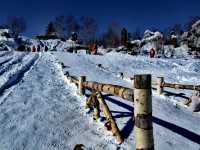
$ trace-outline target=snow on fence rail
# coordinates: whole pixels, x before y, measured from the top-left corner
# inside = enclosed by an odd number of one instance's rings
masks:
[[[134,115],[135,133],[136,145],[136,149],[146,149],[153,150],[154,148],[153,130],[152,119],[152,104],[151,81],[151,75],[135,75],[134,84],[134,89],[131,89],[124,87],[116,85],[106,84],[96,82],[86,81],[86,77],[82,76],[78,78],[73,76],[70,76],[68,72],[66,73],[65,74],[67,79],[74,83],[78,88],[79,92],[77,92],[81,95],[85,95],[85,89],[88,88],[92,90],[93,92],[88,98],[86,103],[86,107],[93,108],[94,112],[93,116],[95,120],[96,119],[100,118],[100,105],[102,106],[103,110],[103,112],[106,117],[107,123],[106,121],[107,128],[111,128],[110,129],[117,140],[118,145],[119,144],[123,143],[124,139],[122,134],[119,129],[110,111],[108,106],[101,93],[102,92],[115,95],[121,97],[126,100],[133,102],[134,102],[134,112],[133,117]]]

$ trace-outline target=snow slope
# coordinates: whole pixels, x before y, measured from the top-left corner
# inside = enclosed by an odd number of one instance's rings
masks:
[[[23,149],[28,150],[71,150],[77,144],[83,144],[87,150],[113,150],[117,149],[124,150],[128,150],[135,149],[134,130],[134,125],[132,120],[133,104],[116,97],[105,94],[104,96],[125,138],[125,142],[121,145],[117,145],[114,138],[104,129],[102,121],[97,123],[92,120],[91,114],[87,114],[84,109],[85,97],[79,97],[76,93],[77,89],[74,85],[69,83],[62,73],[66,71],[75,76],[87,75],[87,80],[116,84],[128,87],[133,87],[132,83],[128,80],[122,80],[119,76],[120,72],[124,72],[127,78],[138,73],[151,73],[155,76],[164,76],[168,82],[182,82],[186,83],[199,84],[199,61],[191,59],[190,60],[176,59],[150,59],[146,57],[136,57],[114,53],[110,53],[103,56],[96,56],[81,54],[73,54],[61,52],[47,53],[32,53],[0,52],[0,63],[2,62],[0,69],[3,72],[0,76],[1,84],[0,88],[5,87],[0,94],[0,149],[5,150],[19,150]],[[157,96],[153,90],[153,120],[155,144],[155,149],[162,150],[199,150],[200,146],[200,117],[199,113],[193,113],[187,108],[175,105],[170,101],[175,97]],[[61,66],[58,62],[63,62],[66,67],[63,71]],[[18,82],[14,82],[13,78],[20,74]],[[184,92],[191,94],[188,90]],[[12,84],[5,84],[11,81]]]

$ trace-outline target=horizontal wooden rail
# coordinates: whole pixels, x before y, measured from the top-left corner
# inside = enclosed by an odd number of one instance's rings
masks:
[[[106,84],[95,82],[94,82],[87,81],[83,83],[83,85],[86,89],[87,88],[94,90],[98,92],[103,92],[108,94],[112,94],[113,95],[118,96],[126,100],[133,102],[133,96],[134,98],[133,89],[127,88],[120,86],[116,85]]]
[[[200,85],[195,85],[197,86],[193,85],[189,85],[179,84],[168,83],[164,82],[163,85],[163,87],[166,87],[178,89],[184,89],[193,90],[200,91]]]
[[[88,81],[86,81],[82,83],[84,88],[90,89],[94,90],[98,92],[101,92],[114,95],[117,96],[118,96],[126,100],[133,102],[134,95],[133,93],[133,89],[128,88],[116,85],[109,84],[105,84],[96,82]],[[76,84],[77,87],[79,84],[79,79],[77,77],[69,75],[69,73],[65,73],[66,76],[68,80],[71,80],[69,81]]]
[[[177,89],[182,89],[193,90],[200,91],[200,85],[192,85],[186,84],[172,83],[168,83],[164,81],[164,77],[157,77],[157,82],[156,80],[152,80],[152,85],[157,86],[159,85],[160,86],[163,88],[165,87]],[[134,80],[134,77],[131,77],[130,80]]]

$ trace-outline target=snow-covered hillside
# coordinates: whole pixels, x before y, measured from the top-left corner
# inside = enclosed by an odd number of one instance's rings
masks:
[[[119,75],[122,71],[127,79],[135,74],[142,73],[151,73],[154,78],[158,76],[164,76],[166,81],[196,84],[200,84],[200,61],[193,59],[152,59],[142,56],[135,57],[117,53],[109,53],[102,56],[96,56],[81,54],[72,54],[64,52],[42,53],[22,53],[11,51],[1,51],[0,55],[0,149],[5,150],[15,149],[36,150],[71,150],[77,144],[83,144],[87,150],[116,150],[114,149],[128,150],[135,149],[134,130],[134,125],[132,119],[133,103],[125,101],[117,97],[105,95],[108,104],[125,138],[125,142],[121,145],[117,145],[114,138],[109,132],[105,130],[102,122],[97,122],[93,121],[91,115],[86,113],[84,106],[86,97],[79,97],[76,93],[77,89],[74,85],[68,82],[64,76],[64,72],[66,71],[75,76],[86,75],[88,80],[120,85],[133,88],[132,81],[121,79]],[[189,96],[193,95],[193,91],[179,90],[171,90],[172,93],[178,93],[173,95],[159,96],[153,90],[153,118],[155,149],[162,150],[199,150],[200,146],[200,113],[194,113],[188,108],[176,104],[181,103],[185,100],[180,96],[182,92]],[[63,71],[59,62],[63,62],[66,66]]]

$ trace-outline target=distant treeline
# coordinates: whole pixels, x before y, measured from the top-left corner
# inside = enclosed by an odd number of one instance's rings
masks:
[[[100,44],[104,45],[106,47],[116,47],[120,45],[121,39],[121,32],[124,27],[123,25],[118,22],[113,21],[109,23],[107,28],[105,32],[99,33],[99,27],[97,21],[92,17],[88,16],[76,17],[72,15],[68,15],[70,16],[57,16],[47,24],[46,34],[50,31],[54,31],[58,37],[65,39],[69,38],[72,32],[76,32],[78,34],[78,38],[81,43],[86,44],[93,42],[97,42]],[[163,33],[164,37],[164,39],[168,40],[173,30],[173,34],[177,35],[181,35],[185,31],[187,31],[191,29],[192,24],[193,24],[198,20],[200,20],[200,16],[193,16],[195,17],[190,17],[186,23],[184,25],[177,23],[164,29],[165,30],[161,30],[155,27],[150,27],[149,30],[154,31],[159,31]],[[20,34],[24,33],[27,29],[28,28],[26,20],[22,17],[10,16],[12,17],[8,17],[6,22],[0,26],[0,28],[8,28],[12,31],[14,36],[18,36]],[[133,40],[137,39],[141,39],[143,35],[140,28],[137,28],[133,31],[129,31],[128,34],[128,39]]]

